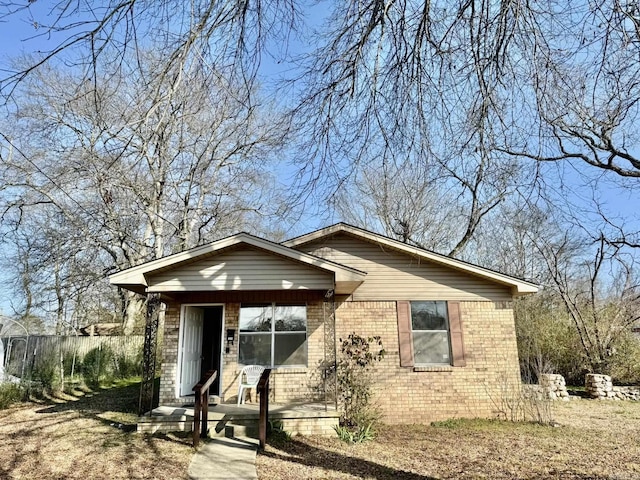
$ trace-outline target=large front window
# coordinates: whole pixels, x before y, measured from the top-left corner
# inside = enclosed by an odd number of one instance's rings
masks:
[[[449,339],[449,330],[447,308],[447,303],[442,301],[411,301],[411,320],[414,354],[414,360],[416,365],[443,364],[450,364],[451,359]]]
[[[239,363],[246,365],[255,364],[268,367],[289,366],[306,366],[307,362],[306,330],[307,322],[305,305],[273,304],[246,304],[241,306],[239,323],[240,327]]]

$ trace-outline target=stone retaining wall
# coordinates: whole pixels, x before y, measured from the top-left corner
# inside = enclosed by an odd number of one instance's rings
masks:
[[[565,378],[559,374],[540,374],[539,383],[547,397],[548,398],[554,400],[558,399],[565,401],[569,401],[569,395],[566,386]]]
[[[622,386],[613,386],[611,377],[607,375],[595,374],[587,374],[585,377],[585,388],[587,396],[594,399],[615,400],[640,400],[640,387]]]
[[[632,386],[613,386],[611,377],[607,375],[595,374],[587,374],[585,377],[585,389],[587,397],[595,399],[614,400],[627,400],[640,401],[640,387]],[[563,376],[558,374],[542,374],[539,378],[539,385],[523,385],[523,390],[526,394],[533,395],[540,399],[559,400],[567,401],[571,398],[567,392],[565,380]]]
[[[539,378],[539,385],[523,385],[524,391],[535,395],[541,399],[557,400],[568,401],[570,398],[566,387],[566,383],[564,377],[558,374],[541,374]]]

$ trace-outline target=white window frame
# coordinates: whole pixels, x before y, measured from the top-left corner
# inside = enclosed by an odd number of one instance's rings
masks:
[[[452,365],[453,359],[451,340],[451,330],[449,318],[448,303],[447,301],[426,300],[415,300],[409,302],[410,306],[409,315],[410,313],[410,322],[414,356],[414,364],[417,366],[435,366]],[[448,360],[440,362],[430,362],[426,363],[417,361],[416,356],[417,353],[416,348],[416,332],[446,333],[448,348]],[[438,329],[414,329],[413,324],[413,304],[426,303],[440,304],[444,305],[444,314],[446,330]]]
[[[250,302],[240,305],[238,321],[238,365],[246,365],[240,361],[240,355],[241,339],[242,335],[269,335],[271,339],[270,365],[263,365],[267,368],[277,369],[296,368],[307,368],[308,364],[308,308],[307,304],[281,302]],[[299,334],[305,333],[304,347],[305,364],[279,365],[274,365],[275,355],[275,341],[276,335]],[[270,331],[261,332],[242,332],[240,326],[240,318],[243,307],[269,306],[272,310]],[[288,307],[286,306],[297,307],[304,307],[305,311],[305,331],[275,331],[275,309],[278,307]]]

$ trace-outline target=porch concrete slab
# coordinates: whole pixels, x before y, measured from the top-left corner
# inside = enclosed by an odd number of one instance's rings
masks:
[[[189,466],[188,474],[190,480],[257,480],[257,474],[255,464],[258,445],[257,440],[245,438],[212,438],[203,443],[194,455]]]
[[[303,418],[317,416],[340,416],[334,406],[327,406],[323,404],[287,404],[285,405],[269,404],[269,416],[272,418]],[[259,404],[245,404],[238,406],[235,404],[218,404],[209,406],[209,420],[230,419],[257,419],[259,416]],[[160,420],[167,419],[180,419],[189,421],[193,421],[194,411],[194,406],[159,406],[138,419],[141,421],[152,419]]]
[[[310,434],[323,434],[320,430],[325,430],[330,432],[333,424],[337,425],[339,414],[334,407],[321,404],[289,404],[285,405],[269,404],[269,420],[279,420],[293,433]],[[138,432],[150,433],[174,431],[191,431],[193,420],[194,411],[191,405],[181,406],[160,406],[138,419],[137,428]],[[238,406],[234,404],[209,405],[209,432],[211,436],[224,434],[224,429],[227,424],[234,423],[245,425],[257,422],[259,415],[259,404],[245,404]],[[313,424],[325,424],[326,428],[314,427]]]
[[[336,410],[335,406],[316,403],[284,404],[277,404],[269,403],[269,415],[277,414],[282,415],[303,417],[313,413],[318,413],[325,412],[329,415],[335,414]],[[254,403],[252,404],[243,404],[239,406],[235,404],[209,404],[209,416],[245,416],[259,415],[259,404]],[[194,413],[194,407],[189,405],[185,406],[165,406],[167,405],[154,408],[150,415],[154,417],[175,416],[187,416],[192,418]]]

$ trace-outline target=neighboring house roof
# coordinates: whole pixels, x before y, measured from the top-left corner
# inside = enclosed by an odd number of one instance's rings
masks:
[[[108,323],[99,323],[88,325],[79,329],[81,335],[88,336],[118,336],[123,334],[123,323],[114,323],[110,322]]]
[[[227,252],[231,249],[244,246],[251,247],[310,268],[316,269],[333,274],[335,279],[335,291],[339,294],[348,294],[354,291],[364,280],[366,273],[359,270],[332,262],[246,233],[241,233],[201,246],[145,263],[110,275],[110,283],[135,292],[143,294],[154,289],[149,289],[149,279],[156,275]]]
[[[338,223],[281,243],[285,246],[294,249],[306,244],[339,234],[344,233],[369,242],[379,244],[424,260],[460,271],[493,282],[510,287],[514,295],[524,295],[538,292],[539,288],[536,284],[488,269],[404,243],[345,223]]]

